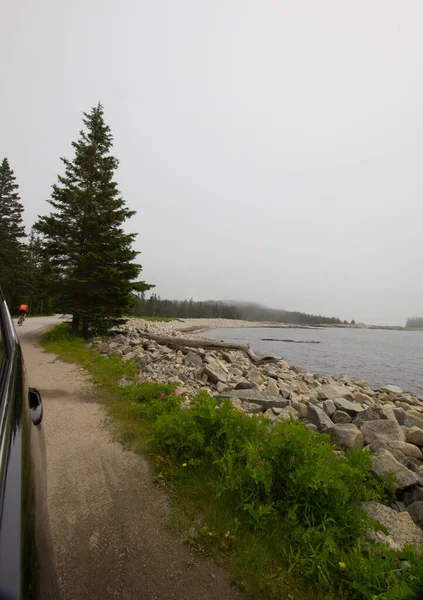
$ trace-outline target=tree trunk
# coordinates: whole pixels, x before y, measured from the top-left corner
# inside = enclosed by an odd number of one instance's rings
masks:
[[[79,335],[79,331],[80,319],[79,315],[74,314],[72,318],[72,332],[75,336]]]
[[[148,333],[140,329],[138,329],[139,336],[156,341],[158,344],[178,348],[182,347],[193,348],[197,348],[226,349],[235,350],[244,352],[253,363],[258,364],[269,362],[276,362],[284,357],[267,356],[259,357],[254,353],[249,344],[238,344],[227,342],[222,342],[211,340],[196,340],[183,338],[163,337]]]

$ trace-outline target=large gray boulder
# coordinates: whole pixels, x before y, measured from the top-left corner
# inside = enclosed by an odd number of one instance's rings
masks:
[[[423,429],[423,419],[415,415],[411,414],[407,411],[405,414],[403,425],[410,428],[413,427],[417,427],[421,429]]]
[[[366,409],[361,406],[360,404],[352,402],[344,398],[335,398],[334,402],[338,410],[341,410],[347,413],[353,417],[360,413],[365,412]]]
[[[184,358],[184,362],[186,366],[190,366],[201,367],[203,363],[202,358],[196,353],[192,351],[188,351],[188,352]]]
[[[333,415],[332,417],[332,421],[337,424],[341,424],[350,423],[352,419],[350,415],[346,412],[342,410],[337,410]]]
[[[323,401],[322,406],[324,411],[330,418],[335,414],[336,410],[336,406],[333,400],[329,399]]]
[[[353,399],[353,395],[346,386],[331,384],[327,384],[319,388],[318,395],[319,399],[325,400],[326,399],[330,399],[334,400],[338,398],[344,398],[352,400]]]
[[[401,451],[405,456],[412,457],[418,459],[422,459],[423,455],[420,449],[415,445],[406,442],[391,440],[387,442],[390,447],[397,450]]]
[[[380,440],[392,440],[405,441],[405,434],[401,426],[396,421],[390,420],[377,420],[375,421],[369,421],[364,423],[361,427],[361,432],[362,432],[365,444],[370,444]]]
[[[381,531],[372,531],[371,537],[380,542],[388,545],[393,551],[401,551],[407,545],[411,545],[420,551],[423,540],[423,533],[413,521],[408,512],[398,512],[384,505],[374,502],[370,502],[362,506],[363,510],[368,516],[377,521],[388,530],[388,536]]]
[[[325,431],[334,425],[333,423],[326,413],[318,406],[308,403],[307,406],[307,419],[319,429],[319,431]]]
[[[421,528],[423,528],[423,501],[415,501],[407,507],[407,511],[416,525]]]
[[[332,442],[340,446],[341,448],[346,449],[352,448],[356,446],[363,447],[363,436],[359,429],[355,425],[351,423],[346,423],[342,424],[338,424],[328,428],[326,432],[330,435]]]
[[[406,434],[406,441],[411,444],[414,444],[418,446],[423,447],[423,429],[413,426]]]
[[[219,365],[217,361],[212,358],[208,358],[207,362],[204,366],[202,373],[207,376],[207,379],[213,384],[217,384],[218,382],[225,383],[227,382],[227,374],[223,368]]]
[[[388,385],[381,388],[382,393],[383,392],[397,394],[399,395],[403,393],[402,387],[401,389],[400,387],[393,385]]]
[[[417,427],[423,430],[423,419],[401,409],[394,408],[394,413],[399,424],[405,426],[409,428],[413,427]]]
[[[411,487],[417,484],[419,480],[418,476],[395,459],[393,455],[388,450],[381,449],[376,452],[376,456],[372,457],[372,464],[371,468],[373,473],[377,476],[383,478],[393,474],[397,481],[392,482],[395,489],[403,489]]]

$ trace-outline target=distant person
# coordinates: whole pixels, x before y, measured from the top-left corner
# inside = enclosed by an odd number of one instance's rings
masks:
[[[28,305],[24,304],[21,304],[19,308],[19,312],[20,316],[22,319],[23,320],[25,319],[28,311]]]

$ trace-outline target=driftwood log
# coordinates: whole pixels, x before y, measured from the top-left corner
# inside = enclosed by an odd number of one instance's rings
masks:
[[[229,350],[235,350],[244,352],[253,363],[257,364],[261,364],[269,362],[276,362],[282,358],[280,358],[273,356],[263,356],[261,357],[256,355],[249,344],[238,344],[227,342],[222,342],[211,340],[197,340],[182,338],[160,336],[148,333],[138,328],[138,333],[143,337],[157,342],[158,344],[179,349],[183,347],[188,348],[207,348],[220,350],[224,349]]]
[[[282,339],[266,338],[262,338],[261,341],[281,342],[302,344],[300,343],[309,344],[318,344],[321,342],[319,341],[298,340],[286,339]]]

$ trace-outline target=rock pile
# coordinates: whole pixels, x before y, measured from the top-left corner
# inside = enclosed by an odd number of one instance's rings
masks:
[[[354,380],[347,376],[336,379],[291,367],[282,359],[256,364],[242,351],[230,349],[211,349],[190,347],[190,342],[200,340],[184,331],[180,323],[150,323],[139,319],[130,321],[118,330],[108,340],[94,339],[93,344],[100,353],[108,355],[120,355],[124,361],[134,359],[139,366],[139,379],[168,384],[176,384],[176,393],[180,395],[182,405],[188,408],[191,398],[203,390],[216,397],[230,398],[234,407],[250,415],[261,414],[275,422],[292,418],[302,420],[309,429],[325,433],[343,450],[356,446],[367,447],[373,452],[372,471],[379,477],[394,473],[398,499],[390,507],[376,508],[369,506],[367,510],[378,519],[383,514],[382,521],[392,534],[385,539],[393,548],[409,543],[417,545],[423,541],[423,398],[414,396],[391,384],[379,389],[371,389],[367,382]],[[163,345],[151,339],[148,335],[166,335],[174,338],[179,343]],[[394,532],[401,528],[410,533],[400,538]],[[119,385],[126,385],[132,382],[122,380]]]

